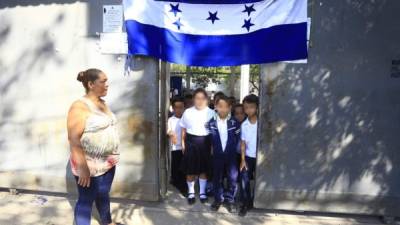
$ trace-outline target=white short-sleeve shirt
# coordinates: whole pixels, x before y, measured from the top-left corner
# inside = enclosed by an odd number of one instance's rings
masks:
[[[241,128],[241,140],[245,142],[246,146],[246,156],[254,158],[256,158],[257,144],[257,122],[253,124],[248,120],[250,119],[247,119],[242,123]]]
[[[186,129],[186,132],[192,135],[201,136],[207,136],[209,133],[207,126],[207,122],[215,115],[215,111],[214,111],[208,107],[204,109],[200,110],[196,108],[194,106],[187,109],[186,109],[180,121],[180,125],[181,127]]]
[[[177,116],[173,116],[169,118],[168,121],[167,133],[174,132],[177,138],[177,142],[176,144],[172,144],[172,141],[170,141],[171,146],[171,150],[175,151],[176,150],[182,150],[181,137],[181,133],[182,129],[179,123],[181,119],[176,117]]]

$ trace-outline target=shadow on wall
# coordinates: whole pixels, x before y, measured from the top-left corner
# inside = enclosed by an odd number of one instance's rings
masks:
[[[3,9],[12,8],[20,6],[24,7],[25,6],[37,6],[55,4],[72,4],[80,2],[83,3],[87,3],[88,7],[88,11],[87,18],[89,26],[88,25],[87,37],[98,38],[98,34],[102,32],[102,28],[103,24],[102,23],[103,5],[116,4],[122,4],[120,0],[104,0],[100,1],[80,0],[28,0],[30,1],[22,0],[10,0],[6,1],[0,1],[0,10]]]
[[[400,85],[398,80],[390,78],[390,57],[400,54],[399,40],[400,36],[398,12],[394,9],[400,9],[399,1],[360,1],[313,1],[315,14],[312,25],[310,57],[307,65],[284,64],[280,71],[280,75],[264,87],[270,95],[267,101],[262,102],[264,109],[271,107],[270,115],[264,110],[260,117],[265,121],[270,121],[272,126],[269,133],[261,134],[261,149],[269,159],[260,163],[257,185],[259,193],[269,193],[258,200],[259,205],[271,208],[283,206],[292,200],[290,208],[300,210],[354,212],[373,214],[398,215],[398,205],[400,201],[399,182],[400,170],[400,156],[398,152],[400,145],[398,134],[400,127],[399,121],[400,107],[399,95]],[[262,129],[267,129],[268,124],[264,122]],[[391,34],[390,38],[385,38],[385,34]],[[340,207],[333,209],[335,204]]]
[[[141,157],[143,161],[132,159],[130,165],[140,167],[140,171],[136,170],[131,172],[140,173],[140,176],[134,176],[139,178],[140,185],[136,187],[136,192],[145,194],[144,199],[153,200],[158,200],[159,195],[158,184],[158,129],[158,87],[158,61],[147,57],[136,57],[130,61],[132,70],[130,75],[129,81],[121,85],[124,91],[120,92],[118,96],[111,106],[117,115],[123,116],[125,125],[123,125],[126,132],[122,134],[122,138],[135,146],[126,146],[131,155],[126,154],[126,157]],[[122,189],[121,192],[132,192],[132,190]]]
[[[1,73],[0,88],[0,93],[2,102],[2,106],[0,112],[0,129],[5,128],[6,123],[15,113],[15,97],[24,94],[23,92],[19,92],[15,93],[15,91],[20,89],[19,85],[21,85],[25,79],[31,78],[32,73],[39,77],[43,73],[45,69],[49,64],[53,64],[59,66],[65,62],[56,54],[54,41],[51,36],[51,27],[56,26],[62,23],[64,19],[64,15],[60,14],[53,22],[52,26],[39,32],[40,42],[32,48],[27,48],[20,52],[18,56],[15,56],[15,59],[12,65],[8,64],[2,59],[0,57],[0,69]],[[0,39],[2,40],[0,43],[0,52],[5,46],[3,44],[7,42],[12,29],[12,22],[7,17],[3,16],[1,17],[2,23],[0,26]],[[1,143],[4,143],[6,137],[2,135],[0,138],[0,149],[2,148]],[[20,123],[29,125],[32,120],[32,118]],[[30,138],[30,132],[25,133],[27,138]]]
[[[19,6],[36,6],[40,5],[59,4],[71,4],[77,2],[88,2],[88,0],[33,0],[29,1],[23,0],[8,0],[6,1],[1,1],[0,4],[0,9],[7,8],[11,8]]]
[[[21,96],[25,96],[24,89],[27,84],[25,80],[32,80],[33,75],[39,78],[45,71],[48,66],[62,66],[64,63],[63,59],[56,53],[55,46],[55,41],[51,34],[53,27],[59,26],[65,22],[65,15],[61,12],[54,20],[48,28],[39,30],[35,33],[40,41],[26,48],[19,48],[16,52],[11,52],[13,61],[5,60],[5,58],[0,58],[0,69],[1,73],[0,86],[1,105],[0,110],[0,132],[7,133],[10,127],[21,127],[20,131],[24,137],[25,143],[32,147],[37,145],[36,139],[31,135],[36,114],[32,113],[30,118],[28,117],[24,118],[24,121],[15,121],[13,118],[16,113],[18,103],[16,99],[21,99]],[[13,21],[6,15],[1,15],[1,10],[6,7],[15,7],[14,3],[19,2],[35,2],[33,1],[0,1],[0,16],[1,20],[0,29],[0,51],[5,51],[6,46],[3,46],[10,41],[9,39],[13,29]],[[59,215],[58,209],[54,208],[48,208],[45,210],[38,210],[38,214],[33,217],[38,219],[37,223],[42,223],[41,219],[49,214],[54,215]],[[0,151],[5,148],[9,148],[10,136],[4,135],[0,135]],[[19,176],[12,176],[13,180],[9,181],[12,185],[21,183]],[[24,219],[19,216],[9,219],[15,223],[25,223],[20,220]],[[46,168],[50,170],[59,165],[55,165],[50,162]],[[12,172],[30,172],[23,169],[17,169]],[[40,177],[35,179],[35,182],[40,182]],[[11,171],[0,171],[2,173],[6,173]],[[32,170],[41,168],[34,168],[30,167]],[[42,152],[37,154],[44,154]],[[32,221],[32,224],[36,222]]]
[[[0,86],[1,105],[0,110],[0,131],[5,134],[8,129],[15,129],[22,127],[19,132],[24,134],[24,148],[37,145],[36,140],[32,133],[32,125],[37,119],[33,115],[24,117],[22,121],[13,121],[14,116],[19,113],[20,107],[18,100],[23,91],[18,91],[27,84],[26,79],[32,80],[33,75],[40,79],[41,74],[46,74],[46,70],[50,65],[55,67],[64,65],[64,61],[55,52],[55,41],[51,34],[53,27],[60,27],[65,21],[65,16],[62,12],[51,24],[48,28],[41,28],[33,33],[39,37],[37,43],[29,48],[18,48],[13,54],[13,61],[6,61],[5,58],[0,58],[0,69],[1,73]],[[131,179],[132,186],[127,185],[121,190],[127,192],[150,193],[147,198],[158,198],[156,165],[157,161],[158,92],[157,67],[155,67],[154,73],[141,76],[142,78],[133,82],[131,87],[126,87],[126,92],[122,93],[115,105],[111,105],[117,115],[124,112],[127,108],[136,110],[128,116],[128,121],[119,120],[123,123],[127,123],[132,132],[128,133],[130,141],[138,148],[143,147],[144,161],[138,165],[139,169],[129,172],[136,176],[141,177],[139,181]],[[0,51],[4,51],[4,44],[14,40],[9,40],[13,31],[13,22],[7,13],[2,14],[2,10],[8,7],[26,6],[57,3],[62,1],[30,1],[26,5],[26,1],[0,1],[0,41]],[[76,194],[76,186],[68,162],[65,162],[65,175],[66,187],[68,194]],[[0,135],[0,151],[4,149],[9,150],[10,138],[4,135]],[[102,11],[90,12],[91,15],[97,15],[96,20],[100,22],[93,25],[96,29],[101,26],[101,18]],[[14,175],[10,182],[13,186],[21,183],[20,177]],[[57,213],[55,208],[45,211],[38,210],[38,214],[45,213]],[[147,60],[143,62],[141,69],[150,65]],[[35,181],[39,187],[41,178],[39,176]],[[45,169],[52,170],[51,161]],[[25,169],[18,170],[12,172],[30,172]],[[76,204],[72,198],[70,202],[71,208]],[[136,187],[134,183],[141,183],[145,185]],[[78,1],[63,1],[63,3],[72,3]],[[122,149],[122,151],[130,151],[133,149]],[[149,86],[153,79],[154,86]],[[6,173],[11,171],[0,171]]]

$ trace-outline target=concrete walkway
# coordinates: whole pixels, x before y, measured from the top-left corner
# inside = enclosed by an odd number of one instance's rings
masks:
[[[184,198],[174,192],[169,192],[167,201],[160,203],[155,203],[132,201],[113,200],[112,207],[112,214],[116,221],[130,225],[136,225],[159,224],[166,225],[197,224],[201,225],[212,224],[224,225],[231,224],[257,224],[280,225],[292,224],[311,225],[375,225],[383,223],[377,217],[338,215],[332,215],[280,212],[276,211],[256,210],[250,211],[246,217],[242,218],[236,215],[230,214],[223,208],[218,213],[210,212],[209,207],[210,203],[202,205],[198,202],[193,206],[188,206]],[[5,192],[0,192],[0,225],[73,225],[73,207],[76,199],[61,195],[48,193],[26,192],[15,195]],[[92,225],[98,225],[97,216],[94,212]]]

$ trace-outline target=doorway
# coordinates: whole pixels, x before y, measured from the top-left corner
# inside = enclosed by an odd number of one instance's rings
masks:
[[[184,97],[190,95],[195,89],[200,87],[205,89],[209,95],[210,108],[214,107],[212,103],[215,94],[221,91],[231,99],[235,99],[235,103],[241,103],[243,97],[241,95],[241,87],[243,84],[241,77],[242,68],[240,66],[220,67],[196,67],[160,62],[159,84],[160,98],[159,136],[159,140],[160,184],[160,199],[168,200],[168,198],[178,198],[177,191],[170,183],[171,175],[170,165],[171,159],[170,143],[166,131],[168,118],[173,114],[170,103],[173,96],[180,96]],[[250,65],[248,72],[248,93],[244,95],[252,93],[258,96],[260,92],[260,65]]]

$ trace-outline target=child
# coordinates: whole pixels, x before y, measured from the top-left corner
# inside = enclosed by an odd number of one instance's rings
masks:
[[[184,99],[180,97],[174,97],[171,103],[173,110],[174,115],[169,118],[168,120],[167,133],[170,139],[171,159],[171,183],[183,194],[185,194],[187,189],[185,181],[185,175],[180,171],[180,167],[181,161],[183,155],[182,151],[181,138],[181,128],[179,124],[181,118],[184,111]]]
[[[220,97],[222,97],[226,95],[221,91],[217,91],[219,92],[215,93],[213,97],[211,102],[212,102],[209,107],[215,111],[217,113],[216,103]],[[207,189],[206,191],[208,196],[212,196],[214,193],[214,191],[213,182],[208,182],[207,185]],[[208,172],[207,176],[209,181],[212,181],[213,177],[213,169],[211,168]],[[212,157],[214,157],[211,155],[210,161],[212,161]]]
[[[229,212],[233,212],[235,210],[234,203],[234,196],[236,191],[238,171],[236,160],[236,150],[240,137],[240,123],[230,116],[231,108],[231,103],[228,97],[224,96],[220,96],[216,102],[217,115],[209,121],[208,125],[210,132],[213,156],[213,176],[214,198],[214,202],[211,206],[212,210],[217,211],[220,207],[222,203],[225,203],[226,207]],[[228,184],[227,191],[224,196],[223,178],[226,171]]]
[[[210,105],[210,108],[215,110],[216,112],[216,103],[218,99],[222,96],[226,96],[225,95],[223,92],[219,91],[220,92],[215,93],[213,97],[212,96],[212,101]]]
[[[235,119],[240,123],[242,123],[246,118],[246,113],[245,115],[243,104],[235,104],[233,108],[232,113]]]
[[[242,205],[239,212],[239,216],[245,216],[248,209],[252,207],[253,203],[253,197],[252,192],[250,189],[250,179],[254,177],[256,161],[257,139],[257,123],[258,107],[259,103],[257,95],[251,94],[244,98],[243,102],[244,110],[248,118],[242,123],[241,128],[241,161],[240,165],[241,189],[241,195]]]
[[[183,156],[181,168],[185,172],[188,189],[188,202],[190,205],[195,203],[195,192],[194,187],[196,178],[199,177],[200,199],[201,203],[207,202],[206,188],[207,184],[207,173],[210,169],[210,160],[211,146],[209,132],[206,126],[208,121],[214,116],[215,112],[208,107],[208,97],[207,93],[204,89],[200,88],[195,90],[193,94],[194,106],[190,108],[186,109],[180,121],[180,125],[182,128],[182,146],[184,154]]]
[[[236,104],[236,98],[234,96],[230,96],[229,99],[230,103],[231,101],[231,106],[235,106]]]
[[[237,104],[233,107],[232,114],[237,121],[241,124],[243,123],[243,122],[246,118],[246,113],[245,115],[243,104]],[[238,170],[241,160],[241,142],[240,140],[237,146],[237,158]]]

